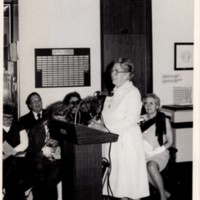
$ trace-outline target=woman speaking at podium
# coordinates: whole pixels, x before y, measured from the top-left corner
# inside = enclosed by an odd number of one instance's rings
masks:
[[[114,93],[112,97],[106,97],[102,113],[102,119],[106,127],[110,132],[118,134],[119,138],[116,143],[108,144],[103,144],[102,155],[109,160],[111,164],[110,173],[103,187],[103,195],[124,199],[138,199],[149,195],[149,190],[145,157],[143,146],[141,130],[138,124],[142,105],[140,91],[133,85],[132,81],[134,74],[134,64],[128,59],[119,58],[114,64],[111,71],[111,76],[112,82],[115,86],[113,91]]]

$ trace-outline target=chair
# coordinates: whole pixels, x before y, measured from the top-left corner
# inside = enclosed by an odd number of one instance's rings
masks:
[[[176,154],[178,151],[175,147],[171,147],[167,150],[169,150],[170,157],[167,166],[161,172],[161,176],[162,176],[165,188],[169,193],[174,194],[176,193],[174,191],[177,189],[178,185],[177,171],[176,164]],[[142,199],[144,200],[159,200],[159,193],[155,187],[150,184],[150,196],[148,197]],[[175,200],[175,197],[173,195],[174,200]]]
[[[166,190],[170,192],[170,193],[174,193],[174,190],[176,190],[178,185],[177,171],[176,162],[176,154],[178,151],[175,147],[171,147],[169,148],[170,158],[167,165],[163,171],[161,172]]]

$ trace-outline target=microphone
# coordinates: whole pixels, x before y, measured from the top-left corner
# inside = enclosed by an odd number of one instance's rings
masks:
[[[94,94],[94,96],[113,96],[113,91],[109,92],[105,91],[96,91]]]

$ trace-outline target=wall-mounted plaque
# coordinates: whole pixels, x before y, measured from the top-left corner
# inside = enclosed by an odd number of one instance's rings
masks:
[[[90,48],[56,48],[50,49],[35,49],[35,88],[69,87],[73,87],[90,86]]]

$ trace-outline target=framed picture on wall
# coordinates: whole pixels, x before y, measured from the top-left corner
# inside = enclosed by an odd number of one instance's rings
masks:
[[[174,69],[177,70],[192,70],[193,68],[193,43],[174,43]]]

